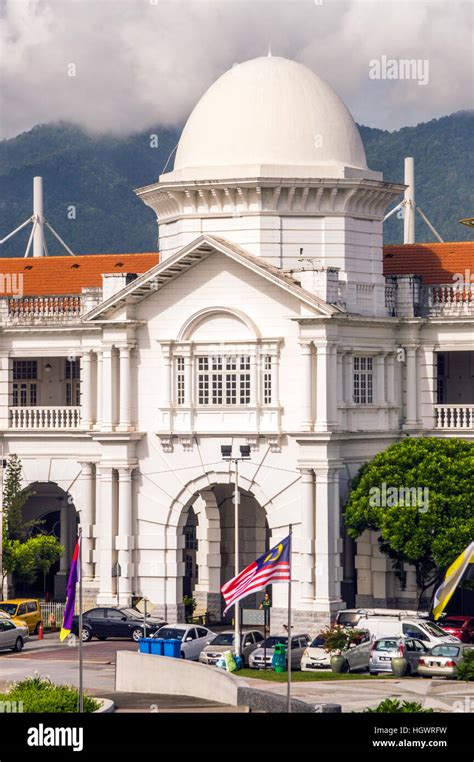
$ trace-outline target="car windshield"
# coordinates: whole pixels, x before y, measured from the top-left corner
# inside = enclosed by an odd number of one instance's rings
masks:
[[[447,619],[442,622],[442,627],[459,628],[459,629],[463,627],[464,621],[463,620]]]
[[[453,657],[457,657],[460,652],[460,647],[453,645],[441,645],[434,647],[431,651],[431,656]]]
[[[138,610],[130,608],[126,608],[119,611],[124,614],[123,615],[127,616],[129,618],[135,619],[139,619],[143,620],[143,616]]]
[[[17,609],[17,604],[5,603],[0,603],[0,609],[1,609],[7,613],[12,616],[14,615]]]
[[[375,648],[376,651],[390,651],[398,649],[398,641],[395,639],[382,639],[376,643]]]
[[[352,612],[353,613],[339,613],[337,616],[337,624],[347,627],[353,626],[354,628],[358,623],[360,618],[360,614]]]
[[[325,641],[323,636],[321,635],[317,635],[311,643],[311,647],[323,647]]]
[[[422,628],[428,631],[432,635],[436,637],[446,637],[446,633],[439,627],[435,624],[431,622],[426,621],[421,624]]]
[[[211,645],[220,646],[220,645],[224,646],[229,645],[229,646],[233,645],[234,641],[234,633],[221,633],[212,641]]]
[[[274,648],[276,644],[282,644],[287,645],[288,639],[285,635],[280,637],[276,636],[270,636],[259,646],[262,648],[266,647],[267,648]]]
[[[157,631],[156,637],[164,639],[171,639],[182,640],[184,636],[185,632],[183,629],[174,628],[168,627],[164,627]]]

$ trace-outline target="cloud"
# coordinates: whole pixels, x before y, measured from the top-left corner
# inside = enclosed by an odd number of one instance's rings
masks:
[[[473,5],[469,2],[408,2],[313,0],[250,0],[32,0],[4,0],[0,6],[0,45],[2,60],[2,77],[0,85],[2,136],[12,136],[39,123],[61,120],[71,121],[92,132],[123,135],[157,125],[169,126],[182,124],[201,95],[213,81],[236,62],[266,54],[270,44],[273,54],[298,59],[330,82],[349,107],[357,121],[368,125],[394,129],[472,106],[473,74],[469,64],[474,49],[471,36]],[[407,58],[429,61],[429,82],[421,87],[416,80],[374,80],[369,77],[370,62],[383,56],[389,59]]]

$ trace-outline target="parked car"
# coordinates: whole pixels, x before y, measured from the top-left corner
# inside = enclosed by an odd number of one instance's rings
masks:
[[[377,639],[385,637],[406,637],[420,640],[429,648],[444,642],[459,642],[459,639],[443,630],[435,623],[421,617],[373,616],[372,615],[358,619],[358,628],[369,632],[373,639]]]
[[[414,610],[390,609],[375,608],[371,609],[361,608],[357,609],[343,609],[338,611],[336,617],[336,624],[345,627],[351,627],[364,629],[364,621],[370,618],[376,618],[387,617],[399,619],[402,618],[419,618],[428,619],[428,611],[419,612]]]
[[[301,661],[301,671],[312,671],[320,669],[330,669],[330,654],[324,650],[324,639],[321,635],[317,635],[304,651]]]
[[[100,640],[105,640],[109,637],[121,637],[131,639],[136,642],[145,635],[150,637],[167,622],[147,615],[146,622],[146,634],[143,615],[137,610],[133,608],[113,608],[97,607],[83,613],[82,632],[82,642],[89,642],[94,636]],[[79,622],[79,617],[74,615],[72,625],[72,633],[78,636]]]
[[[266,638],[260,645],[260,646],[251,653],[249,659],[249,667],[253,669],[263,669],[265,665],[265,648],[266,650],[266,664],[267,668],[272,668],[272,661],[275,645],[279,643],[288,646],[288,637],[286,634],[281,636],[277,635],[273,635]],[[291,670],[299,670],[302,656],[304,652],[311,640],[308,634],[292,635],[291,648]]]
[[[467,650],[474,648],[473,644],[459,643],[448,643],[437,645],[431,649],[428,653],[419,660],[418,667],[418,673],[424,677],[440,676],[449,677],[455,677],[457,673],[457,665],[461,661]]]
[[[38,599],[20,598],[22,599],[13,599],[0,601],[0,609],[7,613],[11,617],[14,622],[21,623],[26,623],[30,633],[38,634],[40,625],[42,620],[40,604]]]
[[[207,628],[199,625],[185,624],[173,624],[161,628],[151,637],[167,639],[173,639],[181,641],[181,658],[192,660],[198,660],[201,652],[217,635]]]
[[[18,624],[13,620],[3,616],[0,620],[0,649],[10,649],[13,651],[18,652],[22,650],[25,642],[28,640],[29,634],[29,627],[25,624]]]
[[[457,637],[462,643],[474,643],[474,617],[466,615],[447,615],[439,624],[440,628],[449,634]]]
[[[235,634],[233,630],[228,630],[218,634],[209,644],[204,647],[199,656],[199,662],[209,665],[215,665],[224,652],[230,650],[235,654]],[[250,630],[241,633],[241,656],[243,661],[243,665],[246,666],[250,655],[259,645],[263,640],[262,634],[256,630]]]
[[[392,658],[404,658],[407,662],[407,675],[416,674],[420,658],[426,654],[428,650],[421,641],[410,638],[398,638],[388,637],[373,641],[369,655],[368,667],[370,674],[376,674],[385,672],[392,673]]]

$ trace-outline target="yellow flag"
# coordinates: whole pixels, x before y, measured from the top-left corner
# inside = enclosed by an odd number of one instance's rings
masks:
[[[456,559],[447,571],[444,580],[435,592],[433,612],[435,621],[439,618],[446,607],[463,576],[469,564],[474,562],[474,540],[468,546]]]

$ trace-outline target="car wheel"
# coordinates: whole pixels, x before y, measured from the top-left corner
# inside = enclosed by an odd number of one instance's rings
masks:
[[[143,637],[143,632],[141,628],[134,628],[131,632],[131,637],[134,642],[138,642],[141,637]]]
[[[185,659],[185,655],[183,651],[181,651],[180,656],[180,658]]]
[[[40,625],[43,623],[39,622],[38,622],[35,627],[34,632],[35,635],[38,635],[39,633]]]
[[[20,652],[23,648],[23,639],[20,637],[19,636],[16,640],[14,648],[12,650],[15,652]]]
[[[90,629],[86,627],[82,627],[82,642],[89,642],[92,638],[92,633]]]

